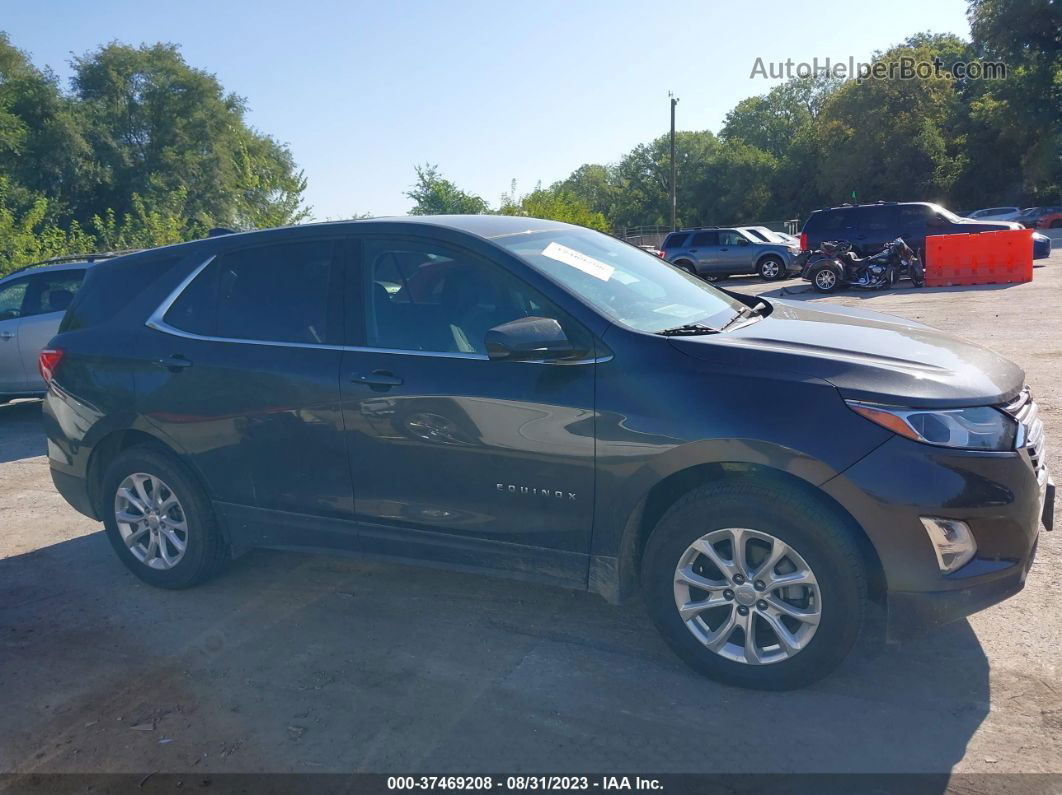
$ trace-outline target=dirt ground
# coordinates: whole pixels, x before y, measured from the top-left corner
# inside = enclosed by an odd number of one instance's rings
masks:
[[[500,772],[799,772],[1062,772],[1062,599],[1062,531],[1044,535],[1024,592],[1002,604],[901,648],[855,654],[838,672],[806,690],[788,693],[746,693],[692,675],[663,645],[638,604],[616,608],[586,594],[461,574],[306,554],[255,552],[241,559],[223,577],[190,592],[151,590],[124,571],[96,524],[72,511],[51,487],[36,401],[0,408],[0,772]],[[1037,266],[1032,284],[814,296],[798,280],[768,286],[747,279],[730,282],[743,291],[867,307],[916,319],[988,345],[1024,366],[1047,425],[1049,463],[1058,480],[1062,466],[1062,250]]]

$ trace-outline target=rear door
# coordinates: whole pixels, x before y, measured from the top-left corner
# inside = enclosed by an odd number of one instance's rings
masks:
[[[345,518],[353,513],[353,497],[339,406],[339,381],[342,299],[341,271],[334,262],[345,246],[340,238],[306,237],[227,250],[203,262],[187,287],[157,310],[136,353],[142,365],[137,374],[138,412],[163,431],[194,461],[230,520],[249,523],[260,530],[280,513]]]
[[[899,233],[899,207],[895,205],[879,205],[858,208],[858,229],[854,243],[858,254],[865,256],[880,252],[886,244],[895,239]]]
[[[27,381],[19,346],[19,331],[27,295],[30,277],[26,276],[5,282],[0,288],[0,394],[25,391]]]
[[[40,272],[31,276],[27,294],[26,307],[18,333],[20,354],[27,383],[26,389],[45,391],[45,386],[36,367],[39,353],[56,334],[65,312],[82,284],[86,272],[84,268],[65,268],[60,270]]]
[[[720,271],[721,257],[718,232],[714,230],[704,230],[706,231],[695,232],[691,237],[688,250],[690,254],[694,259],[698,272],[703,273],[716,273]]]

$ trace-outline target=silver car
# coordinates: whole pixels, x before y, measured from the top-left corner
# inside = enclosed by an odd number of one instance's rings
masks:
[[[78,290],[91,263],[86,260],[59,264],[28,267],[0,278],[0,404],[17,397],[42,396],[46,390],[38,368],[38,355],[57,331],[64,314]]]
[[[797,272],[799,267],[795,262],[800,247],[776,242],[766,242],[740,228],[706,227],[708,228],[681,230],[670,233],[662,244],[665,259],[690,273],[713,282],[731,275],[758,274],[765,282],[787,278],[790,271]]]

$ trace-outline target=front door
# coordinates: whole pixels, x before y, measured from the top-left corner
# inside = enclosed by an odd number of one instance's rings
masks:
[[[588,333],[501,265],[427,238],[365,238],[347,306],[360,307],[352,333],[358,345],[344,353],[341,382],[352,472],[356,486],[356,512],[366,525],[383,529],[382,538],[418,540],[435,548],[433,557],[447,559],[438,549],[470,550],[472,565],[491,565],[490,553],[510,550],[506,567],[535,559],[535,554],[512,552],[532,547],[558,552],[561,562],[555,573],[559,579],[583,579],[591,531],[594,481],[594,384],[593,341]],[[525,316],[553,316],[588,354],[578,364],[489,361],[483,340],[489,328]],[[397,548],[395,554],[416,555],[415,549]]]
[[[753,248],[746,237],[736,230],[719,230],[719,258],[723,272],[734,273],[747,273],[753,270],[752,254]]]

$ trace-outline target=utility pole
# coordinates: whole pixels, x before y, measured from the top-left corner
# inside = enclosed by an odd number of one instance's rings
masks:
[[[671,121],[670,132],[670,191],[671,223],[672,231],[677,231],[677,210],[676,187],[676,159],[675,136],[675,109],[679,99],[674,97],[673,93],[669,91]]]

